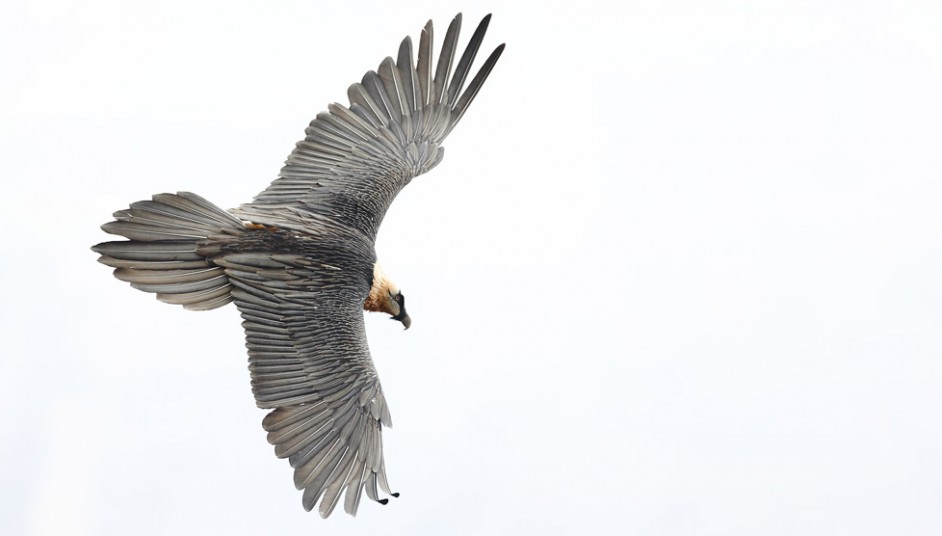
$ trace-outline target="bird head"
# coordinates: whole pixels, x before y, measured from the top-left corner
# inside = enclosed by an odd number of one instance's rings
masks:
[[[406,311],[404,296],[396,284],[391,281],[383,272],[377,262],[374,266],[373,280],[369,295],[364,303],[364,310],[389,313],[393,320],[399,320],[406,330],[411,326],[411,319]]]
[[[387,292],[387,306],[385,311],[392,315],[391,319],[400,321],[406,330],[411,326],[411,319],[407,313],[405,307],[405,299],[403,294],[398,289],[395,293],[391,292]]]

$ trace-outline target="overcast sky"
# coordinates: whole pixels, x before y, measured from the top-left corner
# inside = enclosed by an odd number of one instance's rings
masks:
[[[365,534],[936,535],[942,532],[942,98],[942,8],[937,1],[791,1],[533,2],[533,9],[501,2],[408,1],[388,2],[12,1],[0,7],[0,162],[5,247],[0,250],[0,378],[0,533],[11,535]],[[385,507],[364,500],[356,519],[337,511],[328,521],[303,511],[287,462],[274,457],[249,388],[243,335],[235,307],[200,314],[165,304],[114,279],[88,248],[108,237],[97,227],[131,202],[162,192],[193,191],[226,208],[249,200],[272,180],[309,120],[332,101],[346,102],[346,88],[434,18],[439,41],[455,12],[465,12],[464,38],[487,11],[494,14],[484,52],[505,41],[508,47],[483,90],[447,142],[443,164],[411,184],[391,207],[376,244],[385,269],[408,294],[413,325],[408,332],[377,314],[366,325],[395,426],[383,434],[390,485],[403,495]]]

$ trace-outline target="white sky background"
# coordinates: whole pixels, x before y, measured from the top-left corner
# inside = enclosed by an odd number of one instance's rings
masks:
[[[688,535],[939,534],[942,529],[942,126],[942,9],[938,2],[679,2],[542,2],[535,9],[480,2],[12,2],[0,6],[0,168],[6,246],[0,254],[2,348],[0,403],[0,533],[12,535],[355,534],[608,534]],[[249,389],[242,333],[235,307],[201,314],[164,304],[113,279],[88,248],[108,237],[97,228],[115,211],[155,193],[189,189],[227,208],[249,200],[272,180],[309,119],[332,101],[346,102],[346,88],[434,17],[438,40],[455,12],[465,12],[465,39],[483,14],[495,12],[482,55],[503,41],[509,48],[450,140],[442,165],[410,185],[393,205],[378,239],[379,257],[407,295],[414,325],[407,333],[377,314],[367,325],[395,425],[383,435],[390,481],[403,496],[384,507],[364,500],[356,519],[338,511],[326,522],[302,510],[287,462],[274,458]]]

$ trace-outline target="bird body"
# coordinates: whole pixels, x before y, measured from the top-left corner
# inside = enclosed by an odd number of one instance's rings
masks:
[[[390,494],[382,451],[382,429],[392,422],[366,339],[363,311],[385,312],[408,328],[411,324],[402,293],[377,264],[374,239],[387,209],[397,193],[415,177],[437,165],[444,154],[440,144],[462,116],[504,49],[502,44],[488,58],[465,90],[461,91],[491,16],[481,21],[452,74],[461,16],[456,16],[447,30],[437,65],[433,70],[431,20],[423,30],[415,63],[410,38],[403,41],[396,61],[388,58],[349,88],[350,106],[332,104],[312,121],[274,182],[251,202],[228,212],[193,193],[159,194],[114,213],[115,220],[101,227],[128,240],[101,243],[93,248],[119,279],[164,301],[194,310],[210,310],[234,301],[243,318],[253,393],[258,407],[271,410],[262,422],[277,456],[288,459],[305,508],[310,511],[319,501],[319,513],[326,518],[343,497],[345,511],[355,515],[363,492],[371,499],[383,503],[378,490]]]

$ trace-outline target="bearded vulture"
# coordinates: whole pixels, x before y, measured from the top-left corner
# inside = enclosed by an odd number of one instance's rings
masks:
[[[436,166],[443,158],[442,142],[461,119],[503,51],[503,43],[493,51],[463,91],[491,15],[482,19],[453,70],[461,14],[452,19],[433,70],[433,26],[430,20],[421,32],[416,61],[409,36],[402,41],[396,59],[388,57],[348,88],[349,106],[332,104],[311,122],[276,179],[251,202],[227,212],[194,193],[160,194],[119,211],[101,229],[129,240],[100,243],[92,248],[119,279],[166,302],[194,310],[210,310],[234,301],[244,320],[253,393],[259,408],[271,410],[261,422],[278,457],[288,459],[306,511],[318,504],[321,517],[329,516],[343,495],[344,511],[355,516],[363,491],[372,500],[386,504],[379,491],[394,496],[386,480],[381,430],[392,422],[367,343],[363,310],[389,313],[407,329],[411,324],[402,292],[378,266],[374,245],[376,233],[392,200],[412,179]]]

